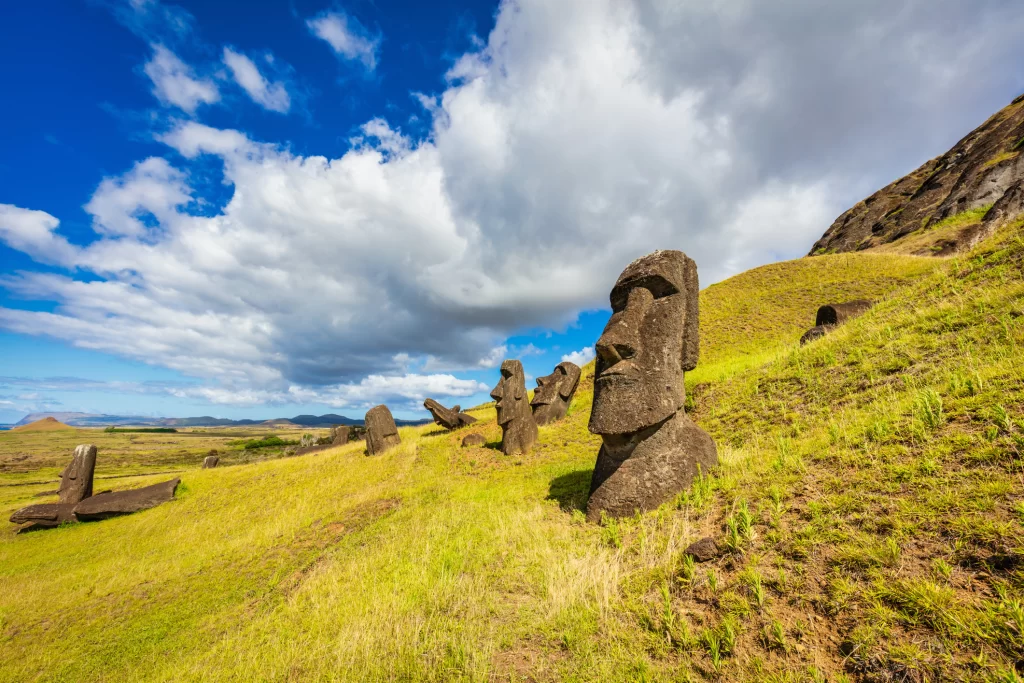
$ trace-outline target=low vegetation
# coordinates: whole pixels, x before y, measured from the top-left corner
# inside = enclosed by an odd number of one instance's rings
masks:
[[[173,428],[128,428],[109,426],[102,431],[109,433],[177,433],[178,430]]]
[[[492,408],[473,411],[480,422],[456,434],[430,426],[401,428],[402,446],[370,459],[359,442],[309,455],[206,470],[189,454],[177,501],[133,516],[24,535],[0,534],[0,680],[84,680],[761,681],[1017,681],[1024,652],[1024,244],[1019,223],[1004,230],[967,256],[943,261],[860,253],[821,257],[760,269],[707,289],[702,296],[703,365],[688,375],[689,411],[718,441],[721,465],[656,512],[593,526],[582,515],[599,440],[587,431],[593,368],[588,366],[566,420],[541,428],[539,446],[526,456],[502,457]],[[56,435],[0,434],[2,462],[49,439],[53,463],[26,472],[0,472],[0,507],[12,511],[49,488],[76,438]],[[880,300],[872,311],[803,348],[795,342],[821,302],[864,296]],[[167,439],[162,454],[194,439],[211,449],[210,435],[89,434],[97,439]],[[716,537],[725,552],[718,560],[697,564],[681,551],[704,536]],[[166,455],[120,450],[126,472],[153,469]],[[483,433],[487,447],[460,448],[468,432]]]

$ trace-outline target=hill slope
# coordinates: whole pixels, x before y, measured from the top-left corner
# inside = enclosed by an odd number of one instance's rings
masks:
[[[816,680],[1015,680],[1014,663],[1024,658],[1024,421],[1024,281],[1024,245],[1016,225],[999,233],[966,259],[930,261],[934,268],[911,279],[896,266],[893,287],[874,310],[821,340],[800,348],[790,330],[819,294],[779,286],[800,280],[804,261],[753,271],[704,292],[705,360],[690,412],[718,441],[723,467],[658,512],[601,526],[584,523],[582,511],[599,441],[587,431],[593,370],[589,365],[566,421],[542,428],[534,453],[509,459],[491,447],[462,449],[457,445],[468,431],[482,432],[492,447],[501,434],[491,410],[478,410],[479,424],[453,435],[432,426],[400,429],[404,444],[383,456],[366,458],[359,443],[314,455],[220,469],[184,471],[178,500],[138,515],[20,536],[0,534],[0,680],[537,680],[541,681]],[[706,565],[687,563],[681,550],[707,534],[718,538],[729,552]],[[10,511],[52,483],[0,489],[0,501]],[[864,285],[853,258],[846,283],[838,275],[828,296],[845,295]],[[761,290],[757,320],[738,302]],[[775,349],[766,362],[754,352],[761,345]]]
[[[811,255],[872,249],[882,249],[920,255],[946,255],[967,250],[992,233],[997,226],[1024,213],[1024,158],[1020,155],[1024,142],[1024,96],[1020,96],[963,139],[948,152],[926,163],[914,172],[882,189],[841,215],[812,248]]]
[[[33,432],[63,430],[70,430],[74,428],[65,424],[52,417],[47,417],[25,424],[14,427],[11,431],[24,432]]]

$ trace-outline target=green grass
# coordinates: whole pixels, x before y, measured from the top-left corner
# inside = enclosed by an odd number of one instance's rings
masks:
[[[459,448],[466,432],[481,432],[492,446],[501,437],[490,408],[473,411],[481,422],[451,435],[434,426],[400,429],[403,445],[379,457],[365,457],[360,442],[310,455],[200,471],[192,455],[178,458],[183,483],[176,501],[133,516],[24,535],[0,534],[0,680],[291,681],[673,681],[1014,680],[1013,664],[1024,657],[1024,566],[1012,562],[1024,552],[1024,280],[1024,248],[1018,223],[958,260],[928,260],[870,254],[817,257],[752,271],[702,293],[702,367],[688,377],[693,417],[717,439],[722,466],[654,513],[588,525],[582,515],[599,440],[587,431],[594,367],[588,366],[566,420],[540,429],[539,445],[528,456],[504,457],[493,447]],[[0,473],[0,502],[6,511],[39,500],[80,435],[54,436],[47,467]],[[881,300],[875,309],[801,349],[795,341],[821,302],[864,296]],[[125,473],[149,472],[175,459],[149,441],[133,465],[129,444],[112,441],[100,445],[101,473],[119,471],[103,454],[119,447]],[[683,548],[709,534],[727,549],[721,559],[703,565],[684,559]],[[0,435],[3,463],[25,448],[42,449],[35,436]],[[209,449],[213,437],[176,434],[166,451],[197,438]],[[150,476],[109,481],[118,489],[157,480]],[[112,434],[105,439],[154,439],[160,435]]]

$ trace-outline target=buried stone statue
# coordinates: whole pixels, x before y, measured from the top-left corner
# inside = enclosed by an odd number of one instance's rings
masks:
[[[496,401],[497,421],[502,430],[501,451],[507,455],[529,452],[538,435],[538,429],[528,399],[525,384],[525,376],[521,362],[517,360],[505,360],[501,367],[501,378],[489,396]]]
[[[586,518],[598,522],[603,514],[619,517],[654,509],[690,486],[700,471],[707,471],[717,465],[717,448],[712,438],[685,414],[684,372],[696,368],[699,348],[698,327],[698,281],[696,264],[681,251],[658,251],[632,262],[619,277],[610,295],[613,314],[596,345],[597,355],[593,407],[588,429],[603,438],[593,476]]]
[[[537,378],[537,385],[531,405],[533,412],[534,418],[538,425],[545,425],[559,420],[565,416],[573,396],[577,389],[581,374],[580,368],[571,362],[565,361],[556,366],[555,370],[550,375]]]
[[[386,405],[379,405],[370,409],[366,414],[364,420],[366,431],[367,454],[372,456],[379,454],[401,443],[396,424],[390,411]]]

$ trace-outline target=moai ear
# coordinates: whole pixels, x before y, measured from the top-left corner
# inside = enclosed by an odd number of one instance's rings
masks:
[[[686,301],[685,305],[686,317],[684,325],[684,330],[682,367],[684,371],[694,370],[698,363],[699,353],[699,284],[696,263],[686,256],[684,269],[685,293]]]
[[[524,397],[525,391],[525,380],[522,378],[517,378],[515,389],[515,399],[520,401]]]
[[[568,400],[576,390],[580,379],[580,372],[567,372],[567,379],[561,382],[559,394],[563,400]]]

